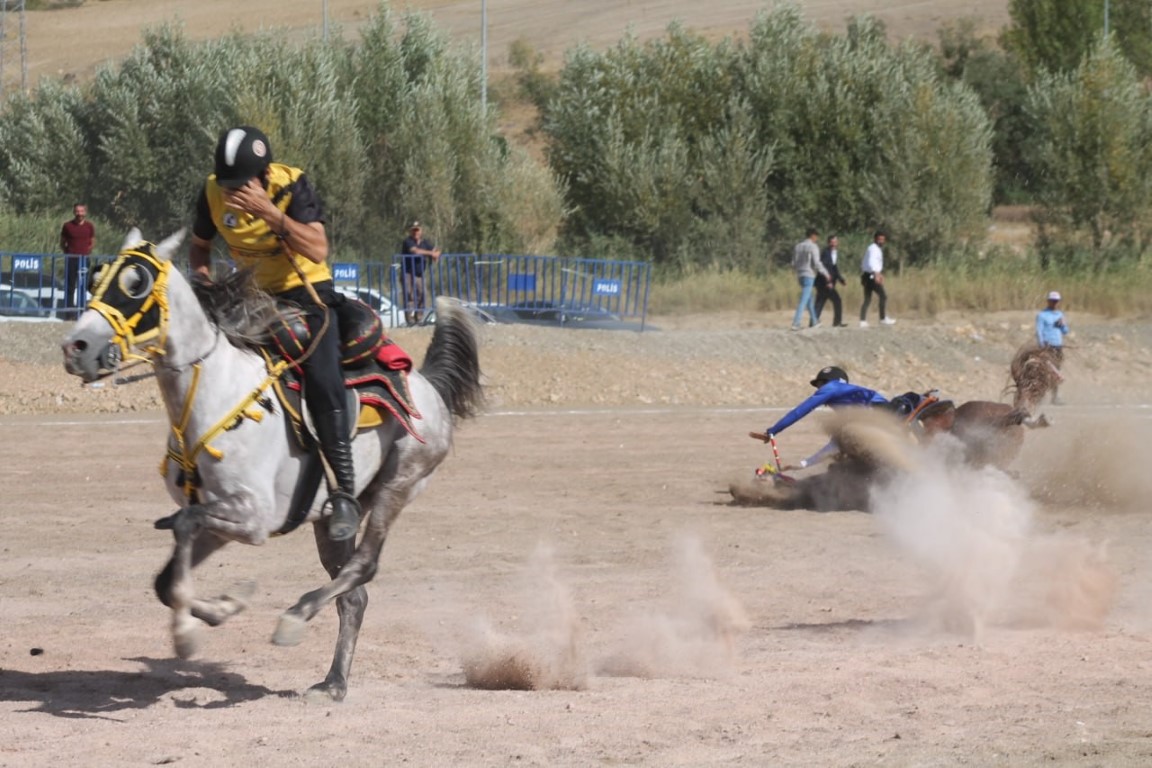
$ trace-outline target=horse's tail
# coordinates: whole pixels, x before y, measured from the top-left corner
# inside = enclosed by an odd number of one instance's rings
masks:
[[[478,342],[473,324],[466,310],[459,302],[442,297],[436,300],[436,321],[433,337],[420,370],[421,375],[431,383],[455,417],[462,419],[476,415],[483,405],[484,398],[478,354]]]

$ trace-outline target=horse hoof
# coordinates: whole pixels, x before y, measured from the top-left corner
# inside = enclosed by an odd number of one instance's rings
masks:
[[[195,654],[198,646],[199,634],[196,629],[190,629],[177,633],[174,637],[174,649],[176,654],[180,659],[185,660],[192,658]]]
[[[256,590],[256,582],[252,580],[246,580],[236,584],[227,592],[223,596],[223,598],[230,601],[235,604],[237,613],[248,608],[250,601]]]
[[[346,693],[346,685],[334,683],[335,682],[324,681],[311,687],[304,693],[303,697],[306,702],[319,704],[344,701]]]
[[[280,646],[294,646],[299,644],[303,638],[307,622],[293,614],[287,613],[282,615],[272,639],[273,644]]]

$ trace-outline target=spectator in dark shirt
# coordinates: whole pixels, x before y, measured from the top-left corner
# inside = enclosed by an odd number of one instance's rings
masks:
[[[65,255],[65,305],[70,308],[83,307],[85,303],[85,288],[80,283],[79,275],[82,258],[90,255],[94,246],[95,236],[94,225],[86,219],[87,211],[86,205],[77,202],[73,209],[74,217],[62,225],[60,237],[60,249]]]
[[[423,237],[423,228],[419,221],[414,221],[410,227],[401,249],[402,259],[405,319],[408,326],[418,325],[423,319],[426,307],[424,279],[425,259],[429,258],[436,262],[442,254],[430,241]]]

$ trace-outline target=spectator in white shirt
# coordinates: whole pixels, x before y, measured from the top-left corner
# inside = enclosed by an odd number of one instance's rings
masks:
[[[861,282],[863,289],[863,301],[860,313],[860,327],[868,327],[867,314],[873,294],[877,294],[879,315],[881,324],[888,325],[894,324],[895,320],[887,316],[886,309],[887,296],[884,285],[883,268],[883,247],[886,242],[886,233],[877,230],[874,235],[873,243],[869,245],[862,260],[861,271]]]

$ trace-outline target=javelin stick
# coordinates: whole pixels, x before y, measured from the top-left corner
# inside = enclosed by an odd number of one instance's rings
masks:
[[[770,434],[768,440],[772,449],[778,473],[782,475],[782,468],[780,456],[775,436]]]

